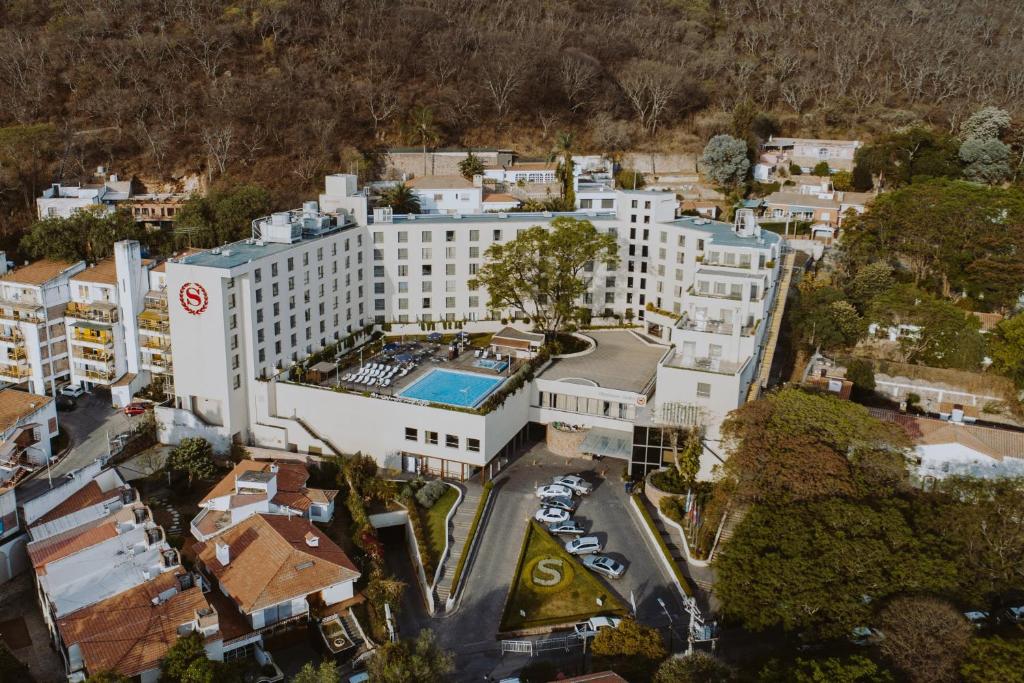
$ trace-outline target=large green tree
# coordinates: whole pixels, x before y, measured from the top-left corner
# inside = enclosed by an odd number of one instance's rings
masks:
[[[844,657],[831,657],[816,659],[797,658],[795,662],[787,665],[777,660],[773,660],[763,668],[758,677],[759,683],[894,683],[894,676],[887,670],[866,656],[852,655]]]
[[[875,420],[862,406],[828,395],[787,388],[745,405],[732,413],[723,424],[722,433],[730,447],[731,455],[723,467],[723,483],[732,487],[735,497],[744,501],[777,504],[825,499],[837,496],[861,498],[894,492],[904,486],[907,477],[904,449],[907,445],[906,435],[893,425]]]
[[[468,151],[466,158],[457,163],[461,175],[467,180],[473,181],[474,176],[483,174],[485,170],[485,166],[482,160],[471,151]]]
[[[745,141],[726,134],[721,134],[712,138],[705,147],[700,160],[701,168],[705,175],[717,186],[727,190],[733,190],[744,182],[750,167],[747,144]]]
[[[737,680],[736,672],[726,664],[712,655],[701,651],[697,651],[689,655],[669,657],[658,668],[653,679],[654,683],[731,683]]]
[[[988,349],[989,355],[992,359],[994,369],[1012,379],[1018,387],[1024,387],[1024,312],[1010,318],[1002,320],[990,334],[988,340]]]
[[[958,141],[950,135],[919,126],[899,130],[882,136],[875,142],[863,146],[856,151],[854,177],[856,182],[866,174],[877,176],[883,185],[894,187],[915,183],[931,178],[957,178],[960,174]]]
[[[996,636],[984,638],[975,637],[970,643],[960,669],[960,675],[965,683],[1002,683],[1018,679],[1024,671],[1024,640],[1017,638],[1010,640]]]
[[[161,683],[241,683],[242,679],[237,668],[219,661],[209,660],[206,652],[203,637],[196,632],[180,638],[170,647],[161,662]]]
[[[337,663],[332,660],[328,660],[322,662],[318,665],[308,661],[291,680],[291,683],[337,683],[341,680],[338,668]]]
[[[395,214],[414,214],[419,213],[421,209],[420,202],[418,197],[409,186],[403,183],[390,187],[382,191],[379,204],[385,207],[390,207]]]
[[[956,567],[939,538],[913,527],[910,506],[897,499],[854,501],[837,498],[828,499],[789,505],[758,504],[751,508],[715,560],[717,575],[716,591],[726,617],[756,631],[779,627],[786,631],[827,638],[847,637],[853,628],[871,623],[876,603],[906,592],[939,592],[951,590],[957,583]]]
[[[187,475],[189,487],[197,479],[210,479],[216,474],[216,468],[212,459],[212,448],[209,442],[202,438],[196,437],[189,437],[183,439],[171,452],[167,460],[167,466],[170,470],[183,472]]]
[[[268,214],[273,207],[269,193],[261,187],[249,184],[217,185],[205,195],[194,195],[184,205],[178,213],[175,224],[176,237],[179,245],[201,248],[210,248],[249,237],[251,233],[251,224],[254,219]]]
[[[843,261],[854,272],[862,266],[877,260],[879,254],[891,255],[905,265],[916,284],[946,298],[964,294],[987,308],[1006,308],[1015,304],[1024,280],[1024,191],[1017,188],[988,187],[963,181],[933,180],[879,195],[864,214],[853,217],[844,224]]]
[[[511,241],[493,243],[486,252],[486,260],[470,285],[487,287],[490,308],[496,310],[512,309],[533,320],[538,328],[550,337],[558,333],[573,316],[588,287],[589,276],[587,267],[599,262],[613,265],[618,263],[617,246],[614,236],[597,230],[591,222],[560,215],[551,221],[551,228],[536,226],[523,230]]]
[[[415,640],[404,640],[386,643],[375,651],[368,663],[368,673],[371,681],[375,683],[406,683],[410,681],[431,681],[440,683],[448,679],[454,668],[452,655],[437,646],[432,630],[422,629]]]
[[[112,255],[114,243],[119,240],[132,239],[145,241],[147,237],[145,229],[135,222],[127,211],[106,212],[105,206],[76,211],[69,218],[51,217],[34,222],[21,240],[20,249],[32,258],[45,258],[74,262],[82,259],[94,262]]]

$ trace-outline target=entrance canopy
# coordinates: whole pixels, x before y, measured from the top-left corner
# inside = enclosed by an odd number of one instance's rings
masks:
[[[630,461],[632,452],[632,434],[628,432],[622,432],[599,428],[591,428],[579,448],[580,453],[611,457]]]

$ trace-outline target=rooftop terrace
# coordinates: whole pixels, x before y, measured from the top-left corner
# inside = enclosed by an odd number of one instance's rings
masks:
[[[550,366],[539,375],[538,379],[563,381],[584,380],[579,383],[591,383],[603,388],[640,393],[650,384],[656,373],[658,363],[669,347],[645,343],[629,330],[595,330],[584,333],[597,343],[592,352],[566,358],[553,358]]]

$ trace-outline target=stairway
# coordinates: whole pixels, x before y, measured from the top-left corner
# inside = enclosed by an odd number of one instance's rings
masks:
[[[732,537],[736,528],[742,521],[747,511],[747,507],[738,507],[730,506],[711,552],[709,559],[713,559],[715,555]]]
[[[782,323],[783,316],[792,276],[792,271],[795,258],[795,251],[789,251],[782,256],[781,275],[771,313],[770,327],[763,343],[764,349],[757,375],[750,385],[748,392],[747,401],[754,401],[759,397],[763,387],[767,386],[777,343]]]
[[[351,609],[347,609],[340,613],[339,617],[347,634],[352,642],[358,647],[364,644],[364,641],[361,629],[357,623]]]
[[[463,498],[453,516],[449,530],[449,552],[441,568],[435,588],[435,602],[437,614],[443,612],[446,603],[452,592],[452,580],[455,570],[464,551],[468,534],[481,499],[482,489],[477,481],[467,481],[462,484]]]
[[[290,418],[298,423],[306,432],[323,443],[334,452],[333,454],[337,456],[341,456],[345,453],[315,430],[304,420],[297,416]]]

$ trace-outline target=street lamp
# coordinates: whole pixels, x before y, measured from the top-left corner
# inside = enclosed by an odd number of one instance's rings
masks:
[[[669,653],[671,654],[673,650],[674,640],[673,641],[674,631],[673,620],[665,602],[662,598],[657,598],[657,602],[668,619],[669,625]]]

